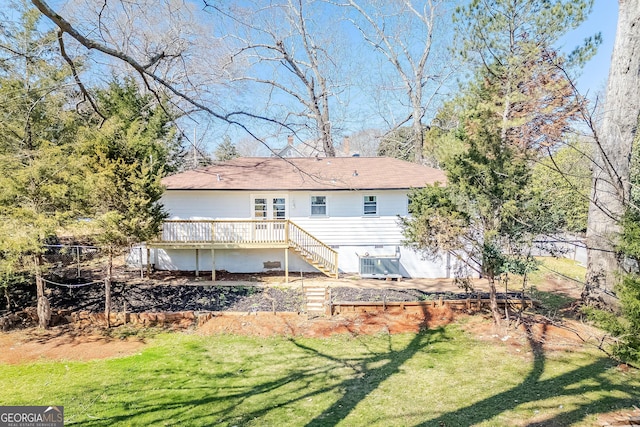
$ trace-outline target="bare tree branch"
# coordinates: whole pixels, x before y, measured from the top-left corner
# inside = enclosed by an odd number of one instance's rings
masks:
[[[83,101],[89,102],[94,112],[101,118],[101,122],[99,126],[100,128],[106,119],[106,118],[101,112],[91,96],[82,82],[77,72],[77,70],[73,61],[68,55],[65,48],[63,37],[63,33],[60,29],[57,33],[57,38],[60,50],[61,55],[70,67],[73,76],[76,83],[80,90],[83,95]]]
[[[237,117],[245,117],[257,119],[279,125],[289,129],[289,126],[278,121],[261,115],[253,114],[242,111],[236,111],[228,113],[221,113],[208,106],[192,97],[164,78],[154,72],[150,69],[153,63],[141,64],[132,56],[120,50],[109,47],[105,44],[89,38],[82,34],[65,19],[53,10],[46,1],[40,0],[32,0],[32,2],[42,14],[52,21],[59,29],[61,33],[66,33],[86,48],[90,50],[96,50],[108,56],[119,60],[127,64],[135,70],[143,79],[150,79],[165,88],[176,96],[202,111],[206,112],[214,118],[239,127],[256,139],[267,145],[266,142],[256,135],[243,123],[238,120]]]
[[[405,30],[393,25],[393,18],[377,11],[374,5],[371,11],[367,9],[368,5],[357,0],[348,0],[348,2],[339,4],[355,10],[364,21],[366,27],[353,18],[348,19],[360,33],[364,41],[371,45],[374,50],[381,53],[392,66],[403,85],[406,98],[410,106],[410,112],[407,118],[396,124],[392,132],[407,121],[412,121],[412,144],[415,161],[419,163],[423,162],[424,126],[422,122],[427,110],[433,101],[439,89],[444,83],[444,79],[451,74],[444,71],[449,64],[442,63],[435,65],[443,71],[438,76],[432,75],[427,71],[427,67],[435,64],[432,60],[433,36],[439,8],[442,2],[438,0],[429,0],[423,3],[422,10],[417,9],[410,0],[399,1],[395,19],[405,16],[416,21],[411,21],[413,28],[421,28],[425,31],[421,38],[420,47],[417,52],[400,36]],[[437,80],[441,81],[430,95],[425,99],[424,91],[429,80]]]

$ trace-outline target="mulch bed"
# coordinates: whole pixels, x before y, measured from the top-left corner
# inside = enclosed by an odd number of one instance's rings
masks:
[[[415,289],[396,289],[388,288],[372,289],[368,288],[364,289],[344,287],[340,287],[331,289],[332,301],[347,302],[409,302],[442,300],[457,300],[476,299],[479,297],[483,299],[489,299],[489,293],[483,292],[458,293],[452,292],[428,292]],[[507,292],[508,299],[518,299],[522,298],[522,293],[516,292]],[[498,298],[504,298],[505,292],[499,292]]]
[[[248,286],[180,286],[146,285],[114,283],[111,290],[113,311],[126,311],[131,313],[191,311],[236,311],[247,312],[270,311],[299,311],[302,303],[302,297],[299,289],[267,288]],[[104,309],[104,286],[96,285],[77,289],[52,288],[49,297],[52,307],[75,311],[82,310],[98,312]]]
[[[112,311],[119,312],[126,311],[130,313],[192,311],[283,312],[298,312],[304,309],[304,300],[300,288],[289,288],[253,286],[206,285],[202,286],[186,285],[128,284],[117,282],[112,284]],[[478,293],[428,292],[413,289],[369,288],[338,287],[330,289],[332,302],[405,302],[478,298]],[[99,284],[76,288],[67,288],[55,286],[48,287],[46,292],[52,308],[61,310],[99,312],[104,310],[104,286]],[[9,311],[14,312],[35,305],[35,290],[31,287],[15,291],[13,305]],[[514,299],[522,297],[517,293],[510,293],[508,297]],[[489,298],[488,294],[481,294],[480,298]]]

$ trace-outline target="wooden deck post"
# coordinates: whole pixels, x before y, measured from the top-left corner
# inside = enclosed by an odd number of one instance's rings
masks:
[[[285,222],[285,239],[284,239],[286,244],[288,245],[289,243],[289,235],[290,221],[287,219]]]
[[[285,248],[285,282],[288,283],[289,283],[289,247]]]
[[[215,250],[213,249],[211,249],[212,267],[212,280],[214,283],[216,279],[216,275],[215,271],[216,269],[215,260]]]
[[[198,277],[199,277],[199,249],[195,249],[195,266],[196,264],[195,271],[195,276]]]

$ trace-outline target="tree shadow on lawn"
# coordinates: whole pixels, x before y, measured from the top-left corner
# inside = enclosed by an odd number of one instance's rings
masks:
[[[391,336],[385,350],[368,349],[365,342],[360,342],[365,348],[364,355],[352,357],[337,357],[304,344],[301,340],[291,339],[287,341],[302,352],[290,352],[297,362],[275,378],[270,363],[289,363],[278,354],[266,355],[257,353],[234,364],[211,357],[206,347],[199,343],[188,343],[189,360],[178,366],[166,367],[154,365],[150,360],[139,378],[132,378],[129,384],[119,383],[84,391],[94,396],[125,396],[108,403],[115,415],[99,419],[82,419],[82,425],[146,424],[203,425],[223,424],[242,425],[259,420],[270,412],[285,407],[298,409],[298,426],[308,419],[307,426],[335,426],[351,414],[359,403],[363,401],[387,379],[400,371],[402,365],[429,346],[447,339],[444,327],[417,333],[407,345],[394,351]],[[531,332],[528,336],[534,359],[531,371],[518,386],[467,406],[441,415],[418,425],[431,426],[448,426],[471,425],[487,421],[521,405],[560,396],[576,396],[589,392],[606,390],[607,394],[596,400],[590,399],[551,418],[530,423],[528,427],[541,426],[562,426],[584,419],[591,405],[598,404],[600,408],[629,407],[638,402],[629,386],[614,384],[607,379],[606,371],[613,365],[609,359],[601,358],[556,377],[542,380],[546,362],[542,344],[544,338],[536,340]],[[338,398],[319,414],[313,409],[304,406],[309,399],[328,393],[341,393]],[[344,367],[350,371],[347,379],[327,382],[324,378],[337,376]],[[169,379],[166,383],[150,380],[156,376]],[[265,404],[254,400],[263,399]],[[317,363],[323,359],[328,363]],[[305,410],[310,418],[305,418]]]
[[[399,373],[401,366],[430,344],[447,338],[443,327],[426,330],[415,335],[408,345],[400,350],[393,350],[390,341],[388,351],[379,353],[372,352],[372,356],[361,359],[354,363],[350,363],[293,341],[296,346],[310,353],[315,357],[321,357],[338,364],[343,364],[357,372],[357,375],[342,382],[334,388],[343,391],[342,397],[305,425],[310,427],[329,426],[336,425],[350,414],[359,403],[365,399],[368,395],[379,387],[381,383],[393,375]],[[368,366],[377,366],[372,369]]]
[[[530,328],[526,326],[528,343],[534,355],[533,365],[530,372],[518,386],[455,411],[448,412],[417,426],[450,426],[473,425],[490,420],[494,417],[522,405],[561,396],[577,396],[591,392],[607,392],[597,400],[586,399],[574,409],[563,411],[550,418],[530,422],[526,427],[563,426],[583,420],[590,413],[589,408],[595,405],[606,410],[637,405],[640,398],[631,385],[627,386],[613,383],[608,379],[606,373],[614,364],[612,360],[604,357],[556,377],[540,380],[547,366],[543,346],[546,328],[544,324],[541,338],[536,338]],[[334,388],[344,391],[342,397],[305,425],[309,427],[334,426],[341,422],[372,392],[385,380],[400,371],[400,367],[426,346],[439,340],[446,339],[443,327],[435,330],[428,330],[415,336],[409,344],[401,350],[384,352],[359,361],[356,366],[349,364],[347,366],[359,372],[358,376],[344,381]],[[346,362],[295,342],[299,348],[335,363]],[[366,369],[369,364],[378,366],[374,369]],[[382,366],[378,364],[387,361]]]
[[[301,369],[291,369],[286,375],[276,378],[259,371],[264,367],[248,360],[243,363],[246,369],[230,369],[230,364],[216,360],[206,353],[207,349],[203,346],[191,343],[189,351],[202,353],[196,357],[190,358],[189,363],[179,368],[149,368],[144,372],[147,377],[164,377],[172,379],[169,383],[163,384],[163,388],[157,388],[158,381],[139,379],[134,379],[131,384],[115,384],[102,388],[96,387],[91,390],[85,390],[84,394],[91,395],[106,396],[126,394],[129,388],[132,395],[139,396],[138,400],[133,399],[113,403],[121,406],[114,415],[98,419],[87,419],[77,422],[84,426],[139,425],[213,425],[217,424],[242,425],[250,420],[262,416],[277,407],[301,400],[316,393],[305,393],[314,376],[319,374],[321,370],[330,371],[331,367],[314,368],[312,363]],[[237,413],[237,407],[243,405],[247,399],[263,394],[271,393],[287,386],[287,394],[298,397],[285,402],[274,401],[258,410],[244,412],[240,418]],[[211,371],[217,372],[213,374],[199,368],[200,363],[216,365]],[[242,378],[251,378],[250,386],[241,384]],[[263,376],[264,381],[254,379]],[[192,378],[197,378],[195,384]]]
[[[563,396],[577,396],[592,392],[607,391],[606,395],[594,400],[585,398],[583,403],[579,404],[572,410],[560,413],[550,418],[530,422],[526,427],[535,427],[564,426],[581,421],[590,413],[589,409],[595,405],[607,410],[637,405],[640,398],[632,388],[634,387],[614,384],[604,375],[614,364],[612,360],[604,357],[596,359],[594,362],[552,378],[541,380],[546,363],[543,345],[545,338],[543,333],[541,338],[536,339],[528,326],[527,328],[527,338],[534,357],[532,369],[520,384],[510,389],[452,412],[447,413],[418,425],[419,426],[445,426],[474,425],[483,422],[521,405]],[[590,379],[588,385],[583,382]],[[629,397],[619,397],[625,394]]]
[[[446,338],[444,327],[416,334],[407,345],[395,351],[390,337],[385,350],[381,351],[366,347],[366,342],[359,342],[365,349],[364,356],[348,357],[335,357],[303,344],[292,338],[287,341],[302,351],[291,356],[298,358],[297,363],[276,379],[270,373],[268,364],[259,353],[243,360],[244,373],[222,361],[213,359],[202,344],[188,343],[189,362],[177,367],[154,366],[153,361],[146,361],[140,376],[132,379],[130,384],[117,383],[101,388],[96,386],[90,390],[84,390],[83,394],[95,396],[125,396],[109,403],[116,408],[115,414],[104,418],[77,420],[84,426],[97,426],[121,424],[157,424],[168,423],[186,425],[205,425],[220,424],[241,425],[259,419],[277,408],[297,405],[317,396],[338,391],[344,394],[307,425],[334,425],[347,416],[357,404],[386,379],[399,371],[400,366],[427,346]],[[246,401],[266,394],[268,403],[251,410],[243,410],[240,415],[237,409],[243,405],[256,407],[255,403]],[[347,380],[326,382],[325,378],[335,378],[336,371],[347,367],[350,372]],[[168,378],[158,390],[158,381],[149,378]],[[331,363],[317,363],[324,358]],[[252,379],[243,384],[243,377]],[[202,370],[199,366],[212,366]],[[128,389],[132,395],[127,396]]]

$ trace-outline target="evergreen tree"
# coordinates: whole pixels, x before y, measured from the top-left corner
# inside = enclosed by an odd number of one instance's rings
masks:
[[[4,18],[0,35],[0,157],[0,266],[0,287],[4,288],[7,304],[10,304],[8,286],[24,273],[39,272],[39,255],[48,236],[55,234],[57,229],[75,218],[84,208],[81,192],[82,180],[78,173],[79,164],[73,155],[77,116],[67,107],[72,104],[73,94],[69,92],[69,75],[54,53],[55,33],[40,31],[40,14],[34,9],[14,5],[19,17],[16,23]]]
[[[545,151],[552,150],[563,141],[565,134],[578,115],[579,107],[574,100],[573,89],[564,72],[569,61],[557,53],[552,46],[564,32],[583,21],[590,6],[590,1],[491,0],[487,1],[474,0],[457,10],[455,21],[465,29],[461,33],[461,55],[477,65],[474,79],[463,91],[460,101],[458,125],[454,133],[466,148],[445,163],[448,181],[445,188],[430,186],[414,193],[411,208],[413,216],[404,221],[405,235],[410,245],[428,252],[444,250],[458,256],[463,253],[477,271],[489,280],[491,295],[491,306],[495,324],[501,319],[496,300],[496,282],[510,273],[525,273],[536,267],[530,252],[533,240],[538,234],[555,232],[560,225],[535,201],[539,200],[530,184],[533,165]],[[588,56],[583,47],[581,59]]]
[[[122,82],[115,78],[106,89],[97,91],[97,103],[102,115],[99,126],[90,124],[84,128],[80,136],[79,152],[84,161],[88,198],[97,229],[96,241],[107,250],[109,256],[107,278],[105,285],[105,316],[108,327],[110,323],[110,291],[113,272],[113,256],[119,249],[136,242],[146,241],[157,236],[167,215],[160,201],[163,190],[160,179],[176,165],[174,161],[178,153],[179,144],[173,124],[173,118],[165,105],[159,104],[151,94],[143,95],[133,79],[127,78]]]
[[[390,157],[412,162],[415,162],[415,153],[413,137],[413,129],[409,127],[400,127],[385,135],[381,140],[378,148],[377,155],[380,156]]]
[[[221,161],[227,161],[235,158],[240,157],[240,155],[237,150],[236,146],[232,143],[229,136],[225,136],[223,142],[216,148],[214,153],[216,160]]]
[[[489,280],[491,293],[491,304],[495,322],[499,324],[501,316],[497,307],[496,295],[498,282],[502,279],[507,280],[509,274],[524,274],[535,268],[536,264],[531,254],[531,245],[537,235],[555,227],[545,212],[537,209],[535,193],[530,190],[532,156],[536,151],[520,149],[516,146],[503,144],[501,118],[492,108],[499,93],[499,86],[491,86],[485,79],[480,79],[465,99],[466,105],[455,137],[467,148],[445,161],[444,166],[447,173],[447,186],[433,185],[415,190],[411,193],[410,217],[403,220],[404,233],[408,245],[433,255],[445,251],[467,263],[468,267]],[[467,272],[461,272],[463,280]]]
[[[553,216],[564,231],[583,234],[586,230],[591,181],[591,162],[592,152],[591,145],[585,142],[572,141],[555,151],[544,156],[535,165],[532,172],[532,185],[539,197],[538,203]]]
[[[153,96],[142,94],[133,79],[127,78],[122,81],[114,79],[106,89],[97,91],[97,104],[106,119],[98,126],[91,124],[84,127],[80,136],[79,153],[83,158],[87,188],[92,214],[97,220],[99,227],[98,239],[105,245],[112,248],[147,240],[156,236],[166,215],[160,202],[162,193],[161,178],[177,167],[176,159],[179,151],[179,140],[172,124],[173,118],[165,106],[158,104]]]

